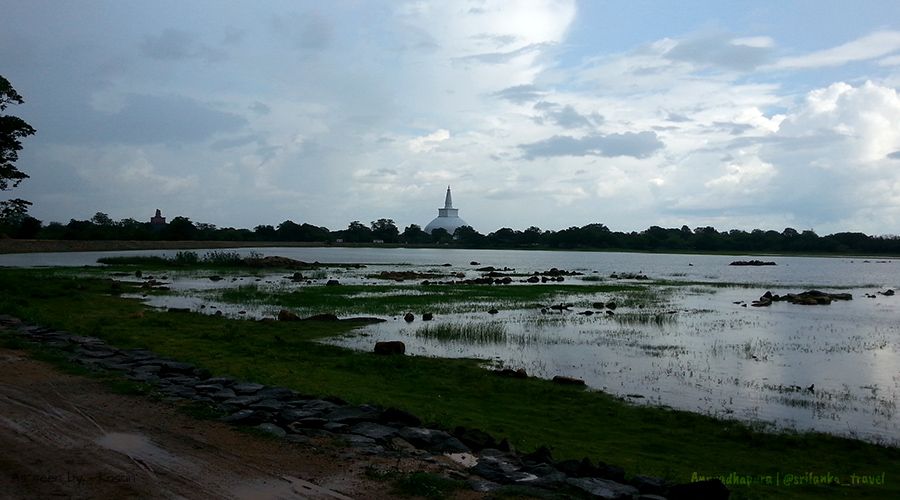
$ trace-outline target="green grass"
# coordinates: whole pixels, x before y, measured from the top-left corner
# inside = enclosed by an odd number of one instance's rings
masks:
[[[900,449],[821,434],[765,433],[743,424],[685,412],[631,405],[604,393],[556,385],[544,380],[500,377],[482,369],[476,361],[398,356],[380,356],[317,343],[312,340],[348,332],[354,326],[338,322],[262,322],[150,311],[137,302],[112,295],[110,282],[99,279],[58,276],[52,271],[0,269],[0,313],[13,314],[30,321],[84,335],[94,335],[122,348],[148,348],[162,355],[190,362],[217,374],[290,387],[311,395],[334,395],[354,403],[370,403],[401,408],[420,416],[424,421],[451,428],[459,425],[483,429],[499,438],[507,438],[517,449],[529,451],[547,443],[556,458],[578,458],[587,456],[624,467],[628,474],[658,475],[684,483],[695,473],[708,476],[732,473],[756,475],[829,473],[849,479],[849,474],[886,474],[887,484],[879,487],[767,486],[735,487],[733,498],[900,498]],[[534,293],[499,287],[500,293]]]

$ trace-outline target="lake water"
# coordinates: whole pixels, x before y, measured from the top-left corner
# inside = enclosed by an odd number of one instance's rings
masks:
[[[486,342],[441,341],[421,334],[422,321],[408,324],[395,316],[332,342],[369,351],[376,340],[403,340],[412,355],[479,358],[495,366],[524,368],[533,376],[565,375],[584,379],[589,386],[622,396],[638,404],[654,404],[802,430],[811,429],[879,442],[900,443],[900,426],[896,414],[900,383],[900,298],[875,293],[900,287],[896,261],[882,259],[730,256],[573,252],[360,248],[259,248],[234,250],[245,255],[251,251],[309,261],[368,264],[366,269],[355,271],[330,270],[316,282],[335,277],[346,283],[371,283],[364,275],[384,269],[420,270],[433,269],[476,276],[472,260],[483,266],[509,267],[525,273],[556,268],[584,273],[584,277],[568,277],[565,283],[588,283],[583,278],[608,280],[610,273],[643,273],[652,279],[693,283],[674,287],[649,286],[659,292],[660,300],[644,307],[628,306],[628,297],[614,294],[569,298],[578,305],[569,312],[548,315],[537,309],[504,310],[496,315],[480,312],[438,315],[430,325],[492,323],[505,332],[501,340]],[[185,305],[209,312],[213,306],[235,315],[243,308],[248,316],[272,314],[275,308],[230,306],[209,300],[205,290],[255,282],[280,287],[296,286],[280,276],[242,277],[215,283],[187,275],[173,275],[173,288],[180,296],[155,298],[152,305]],[[78,266],[95,264],[98,257],[108,255],[174,255],[174,251],[135,251],[12,255],[0,255],[0,266]],[[813,289],[853,293],[854,300],[813,307],[779,302],[763,309],[746,306],[767,290],[782,294]],[[620,305],[613,314],[577,315],[596,301],[617,301]],[[774,260],[778,266],[756,267],[728,266],[732,260]]]

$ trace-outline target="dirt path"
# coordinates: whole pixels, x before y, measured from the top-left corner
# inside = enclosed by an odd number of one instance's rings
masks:
[[[0,348],[0,498],[287,498],[343,499],[348,498],[388,498],[390,485],[365,478],[365,467],[384,459],[360,456],[326,442],[302,445],[266,439],[243,433],[222,423],[194,419],[168,404],[151,401],[145,397],[117,395],[97,380],[65,374],[45,363],[30,359],[24,352]]]

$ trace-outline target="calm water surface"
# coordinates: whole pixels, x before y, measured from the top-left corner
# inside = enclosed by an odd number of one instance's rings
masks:
[[[565,375],[584,379],[589,385],[643,404],[655,404],[800,430],[810,429],[882,442],[900,443],[900,424],[896,414],[900,385],[900,295],[891,298],[875,292],[900,287],[896,262],[882,259],[728,256],[615,253],[425,249],[335,248],[261,248],[234,250],[245,255],[251,251],[309,261],[368,264],[368,268],[357,271],[330,270],[316,282],[334,277],[345,283],[370,283],[363,275],[385,269],[436,269],[476,276],[471,261],[528,273],[556,267],[604,279],[612,273],[640,272],[656,280],[699,282],[684,286],[651,288],[660,291],[660,301],[640,307],[620,306],[612,316],[602,313],[589,316],[577,315],[597,301],[627,303],[627,297],[613,294],[567,298],[578,305],[564,314],[543,314],[537,309],[440,315],[433,321],[457,324],[496,322],[505,333],[502,341],[470,343],[437,340],[421,336],[422,321],[408,324],[396,317],[332,341],[336,344],[369,351],[377,339],[404,340],[411,355],[480,358],[490,364],[526,369],[530,374],[545,377]],[[276,308],[269,306],[244,307],[215,303],[203,290],[251,283],[282,288],[296,286],[280,276],[240,277],[215,283],[188,274],[171,276],[177,297],[154,298],[154,306],[180,305],[210,312],[215,306],[234,316],[243,309],[249,317],[274,314]],[[95,265],[97,257],[109,255],[174,255],[174,251],[135,251],[10,255],[0,255],[0,266],[68,266]],[[854,300],[823,306],[802,306],[779,302],[763,309],[745,306],[767,290],[777,293],[799,292],[812,288],[853,293]],[[729,267],[731,260],[776,260],[777,267]],[[578,278],[567,278],[567,283],[587,283]]]

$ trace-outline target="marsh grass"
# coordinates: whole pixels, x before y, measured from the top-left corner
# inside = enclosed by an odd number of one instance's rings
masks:
[[[214,250],[206,252],[202,257],[195,251],[181,250],[171,257],[159,256],[124,256],[102,257],[97,260],[98,263],[114,266],[126,266],[141,265],[153,267],[169,266],[178,268],[191,267],[243,267],[247,265],[247,260],[260,258],[261,254],[251,251],[247,258],[242,257],[237,251]]]
[[[440,341],[457,341],[477,344],[496,343],[505,343],[508,339],[508,333],[505,325],[498,321],[486,321],[484,322],[446,323],[433,324],[418,328],[415,332],[415,336],[419,338],[434,339]]]
[[[504,310],[534,307],[578,299],[588,300],[601,294],[605,297],[626,293],[637,293],[648,302],[656,291],[642,291],[643,287],[630,285],[542,285],[524,286],[464,285],[428,286],[408,285],[344,285],[331,287],[312,285],[289,287],[267,287],[251,284],[209,292],[214,300],[235,304],[258,304],[262,303],[295,309],[305,314],[332,312],[338,314],[398,315],[404,311],[429,312],[442,314],[455,313],[483,312],[492,307]]]
[[[647,313],[639,312],[627,312],[629,313],[616,314],[609,317],[614,321],[620,324],[627,325],[640,325],[655,326],[661,328],[676,324],[678,320],[677,314],[668,312],[651,312]]]

